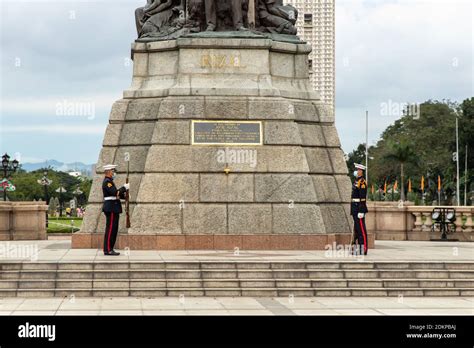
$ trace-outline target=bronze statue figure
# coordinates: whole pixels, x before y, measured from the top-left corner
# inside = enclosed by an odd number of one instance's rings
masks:
[[[204,0],[187,0],[187,11],[188,15],[186,21],[185,27],[189,29],[191,33],[192,32],[199,32],[205,28],[205,19],[203,15],[204,9]]]
[[[146,6],[137,8],[135,12],[135,16],[137,32],[139,37],[140,37],[142,28],[147,18],[149,18],[149,17],[146,13],[151,5],[154,1],[155,0],[147,0],[147,2]]]
[[[183,16],[184,10],[180,0],[147,0],[147,5],[144,7],[138,8],[135,13],[137,30],[139,37],[144,37],[156,34],[168,35],[184,26],[184,20]]]
[[[242,6],[242,0],[230,0],[232,18],[233,22],[233,26],[235,30],[240,31],[244,31],[249,30],[244,27],[243,23]],[[205,8],[206,22],[207,26],[206,31],[215,31],[217,26],[217,22],[216,7],[217,0],[204,0],[205,4]]]
[[[268,31],[280,34],[296,35],[297,31],[295,25],[297,18],[298,12],[296,8],[290,5],[283,5],[282,0],[258,0],[258,15],[261,26]]]

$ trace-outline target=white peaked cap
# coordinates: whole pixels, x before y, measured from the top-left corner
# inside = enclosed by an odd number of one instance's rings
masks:
[[[104,165],[103,167],[105,171],[110,170],[112,170],[116,168],[117,166],[118,165],[110,164],[106,164],[108,165]]]
[[[362,165],[363,164],[354,163],[355,168],[357,169],[366,170],[366,166]]]

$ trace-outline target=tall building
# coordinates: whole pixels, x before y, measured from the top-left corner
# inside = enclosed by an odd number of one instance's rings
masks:
[[[310,78],[313,88],[321,94],[322,100],[334,109],[335,99],[335,0],[285,0],[299,11],[297,23],[298,36],[312,46],[312,51],[309,57]]]

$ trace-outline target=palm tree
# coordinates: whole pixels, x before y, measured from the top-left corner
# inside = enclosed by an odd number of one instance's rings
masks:
[[[387,160],[394,161],[400,163],[401,177],[401,200],[405,202],[404,174],[404,165],[407,163],[416,163],[418,159],[418,155],[415,152],[411,144],[405,141],[401,141],[394,143],[390,144],[390,152],[383,157]]]

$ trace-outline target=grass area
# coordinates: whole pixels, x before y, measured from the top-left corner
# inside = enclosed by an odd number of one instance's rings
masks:
[[[74,217],[68,217],[64,216],[60,217],[53,217],[49,216],[49,219],[56,220],[64,220],[68,221],[73,220],[81,220],[84,218]]]
[[[51,218],[50,216],[47,232],[50,233],[69,233],[73,231],[76,232],[79,230],[82,225],[82,218]],[[73,224],[71,226],[71,222],[72,220]],[[74,226],[74,229],[71,227]]]

